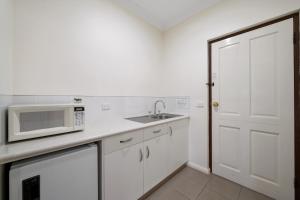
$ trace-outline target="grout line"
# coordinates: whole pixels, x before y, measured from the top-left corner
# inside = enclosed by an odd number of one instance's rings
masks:
[[[185,197],[190,200],[194,200],[192,199],[191,199],[185,194],[179,191],[175,188],[173,188],[175,191],[179,193]]]
[[[204,191],[211,180],[211,177],[209,177],[209,179],[204,186],[201,191],[197,196],[196,199],[198,199]]]
[[[242,186],[241,186],[237,200],[241,199],[240,198],[241,192],[243,188]]]
[[[217,175],[213,175],[219,177],[235,184],[239,185],[240,187],[239,193],[237,199],[235,200],[238,200],[241,192],[242,186],[238,184],[237,183],[224,178],[224,177],[219,176]],[[211,192],[213,192],[219,195],[226,200],[229,200],[228,197],[225,196],[221,193],[217,191],[212,189],[207,189]],[[209,180],[212,181],[212,180],[213,179]]]
[[[196,200],[198,196],[198,194],[195,199],[192,199],[190,198],[185,194],[177,189],[176,186],[172,185],[171,189],[175,190],[177,192],[185,197],[189,200]],[[182,180],[190,181],[188,178],[183,175],[180,177],[178,177],[184,179]],[[177,173],[177,175],[172,178],[174,178],[179,175]],[[194,184],[194,183],[192,180],[191,182]]]
[[[211,177],[209,177],[209,180],[205,183],[203,187],[199,193],[195,198],[196,199],[191,199],[185,194],[179,191],[175,188],[174,189],[178,192],[186,197],[191,200],[197,200],[205,189],[210,181],[211,181]],[[198,184],[196,183],[195,182],[190,180],[186,177],[183,175],[182,178],[193,183],[194,184]],[[198,173],[205,174],[201,172],[200,172]],[[210,176],[209,174],[208,176]]]
[[[190,200],[193,200],[191,199],[185,194],[177,189],[176,186],[172,185],[171,188],[172,189],[179,193],[185,197]],[[183,176],[184,177],[179,177],[185,179],[185,180],[189,180],[187,179]],[[173,178],[177,176],[178,174],[177,175],[173,177]]]

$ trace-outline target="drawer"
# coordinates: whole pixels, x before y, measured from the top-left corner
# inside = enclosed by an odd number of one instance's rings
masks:
[[[172,122],[168,123],[168,127],[172,127],[172,129],[177,129],[183,127],[189,127],[189,119],[181,119],[183,120],[179,120]]]
[[[115,151],[131,146],[135,144],[143,142],[143,130],[137,130],[139,131],[134,131],[121,134],[114,136],[109,137],[103,140],[103,144],[104,154],[108,154]]]
[[[168,133],[168,129],[166,124],[162,124],[164,125],[160,125],[152,127],[151,127],[144,129],[144,140],[149,140],[149,139],[157,137]]]

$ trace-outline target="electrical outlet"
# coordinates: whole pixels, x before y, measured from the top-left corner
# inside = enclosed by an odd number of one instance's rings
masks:
[[[176,99],[176,101],[177,105],[184,106],[188,103],[187,102],[186,99]]]
[[[107,111],[111,110],[111,108],[110,104],[106,103],[101,105],[101,110],[103,111]]]

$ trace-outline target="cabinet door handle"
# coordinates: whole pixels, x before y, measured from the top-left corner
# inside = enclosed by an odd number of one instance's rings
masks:
[[[161,129],[153,131],[154,134],[160,133],[161,131]]]
[[[148,145],[146,148],[147,153],[146,156],[147,160],[150,156],[150,151]]]
[[[171,126],[169,126],[170,132],[170,136],[174,135],[173,134],[173,130]]]
[[[143,160],[143,153],[141,148],[140,150],[140,162],[144,161]]]
[[[122,140],[121,139],[120,143],[127,143],[133,140],[133,138],[128,138],[130,139]]]

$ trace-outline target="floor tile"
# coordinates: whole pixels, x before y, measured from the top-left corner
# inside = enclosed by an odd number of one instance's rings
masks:
[[[249,189],[247,189],[239,185],[224,178],[214,175],[207,175],[187,167],[180,172],[145,200],[272,200],[272,199]]]
[[[225,197],[222,196],[217,193],[210,191],[206,189],[205,189],[197,199],[198,200],[226,200]]]
[[[147,200],[189,200],[188,198],[179,192],[174,189],[166,188],[166,190],[162,191],[157,192],[159,193],[155,193],[146,199]]]
[[[215,192],[225,197],[229,200],[236,200],[238,199],[241,188],[241,186],[237,184],[223,178],[213,175],[213,176],[207,185],[207,189],[211,191]]]
[[[169,192],[169,190],[172,190],[169,186],[168,184],[165,184],[163,185],[146,199],[147,200],[152,200],[157,199],[157,198],[165,193]]]
[[[175,191],[177,190],[169,190],[169,192],[165,193],[164,193],[161,195],[159,200],[190,200],[185,196],[181,194],[182,193]]]
[[[173,188],[182,194],[186,196],[191,200],[195,200],[197,198],[204,188],[208,181],[200,181],[196,182],[192,181],[185,177],[179,176],[175,176],[177,177],[172,178],[167,185],[172,188]]]
[[[240,195],[239,200],[272,200],[272,198],[266,196],[251,190],[246,188],[242,188]]]
[[[181,176],[186,178],[194,182],[208,182],[211,177],[210,175],[207,175],[191,168],[189,167],[187,167],[183,169],[177,176]]]

